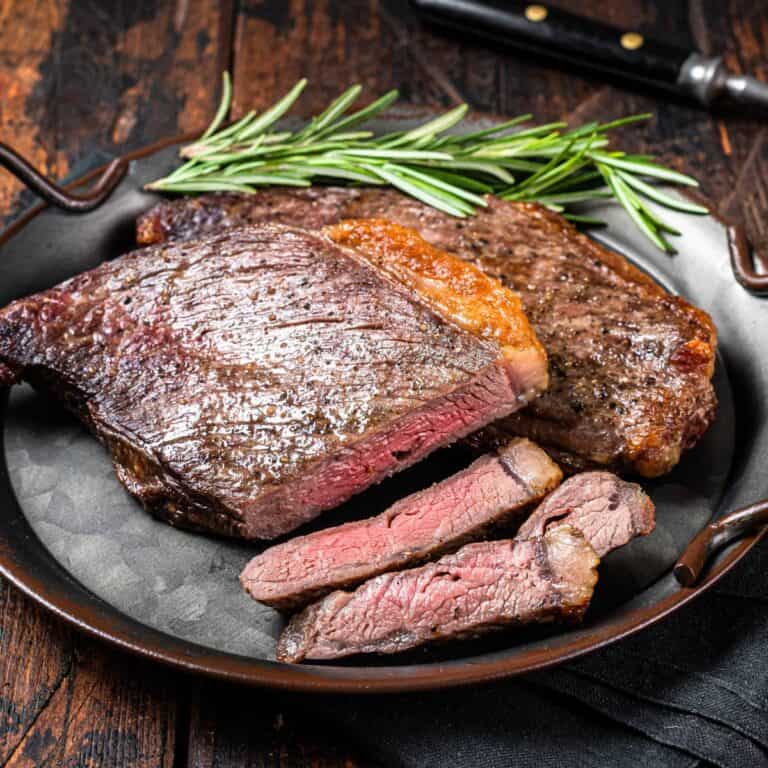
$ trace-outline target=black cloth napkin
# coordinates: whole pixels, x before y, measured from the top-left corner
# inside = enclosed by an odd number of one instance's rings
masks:
[[[362,760],[381,765],[409,768],[464,768],[468,766],[530,768],[620,768],[637,765],[641,768],[768,768],[768,538],[711,590],[654,627],[567,665],[496,684],[431,693],[324,701],[317,714],[340,738],[357,745]]]

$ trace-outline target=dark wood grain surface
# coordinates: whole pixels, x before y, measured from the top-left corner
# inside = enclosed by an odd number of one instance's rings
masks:
[[[201,129],[216,108],[220,70],[232,68],[236,113],[270,104],[303,75],[312,79],[299,108],[308,111],[322,106],[347,83],[362,82],[372,95],[397,86],[407,102],[437,108],[465,101],[475,109],[510,115],[531,111],[539,118],[581,121],[647,111],[656,113],[649,125],[624,133],[623,143],[632,149],[657,154],[669,164],[700,177],[703,191],[723,214],[743,224],[756,248],[768,254],[768,144],[765,123],[745,113],[713,116],[688,105],[674,105],[652,94],[615,86],[423,26],[403,0],[0,0],[0,136],[56,179],[101,158],[179,132]],[[365,760],[302,717],[301,703],[286,697],[201,682],[132,658],[77,635],[0,581],[0,764],[11,766],[168,766],[360,766]],[[730,67],[768,80],[768,4],[747,0],[563,0],[555,4],[725,57]],[[9,176],[0,170],[0,215],[7,223],[34,200]]]

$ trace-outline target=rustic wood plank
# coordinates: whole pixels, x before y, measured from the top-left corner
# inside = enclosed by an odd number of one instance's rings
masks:
[[[34,606],[6,584],[0,580],[0,764],[5,765],[40,713],[49,703],[69,673],[72,650],[72,634],[44,611]]]
[[[465,100],[478,109],[505,114],[517,111],[533,111],[544,120],[569,110],[567,105],[589,97],[601,81],[566,74],[557,66],[536,65],[529,56],[521,56],[484,41],[476,42],[420,22],[407,0],[383,0],[379,2],[328,0],[313,3],[306,0],[241,0],[235,39],[235,104],[238,115],[253,106],[264,106],[286,91],[298,78],[309,75],[312,84],[301,106],[308,111],[323,105],[345,83],[357,80],[376,92],[400,86],[405,100],[434,107]],[[681,33],[688,37],[683,6],[661,19],[654,2],[633,0],[618,4],[601,0],[560,2],[556,4],[618,24],[630,17],[638,18],[644,31],[655,25],[662,37],[680,39]]]
[[[229,65],[233,3],[229,0],[179,0],[162,2],[129,0],[61,2],[54,0],[3,0],[0,4],[0,135],[48,174],[60,179],[77,163],[98,152],[108,155],[143,145],[161,137],[201,129],[210,118],[218,101],[220,72]],[[31,197],[18,202],[19,184],[3,171],[0,175],[0,214],[15,214]]]
[[[572,74],[500,48],[446,34],[419,22],[406,0],[242,0],[232,28],[233,3],[208,0],[112,0],[0,0],[0,134],[53,176],[61,176],[89,153],[135,147],[177,131],[199,130],[211,116],[218,97],[218,73],[230,63],[230,36],[234,38],[235,113],[269,104],[306,73],[313,81],[300,106],[305,112],[322,107],[343,85],[357,80],[370,89],[369,97],[398,86],[407,102],[438,108],[466,100],[476,109],[505,114],[533,111],[542,121],[563,116],[570,120],[604,119],[631,112],[652,111],[657,115],[646,127],[625,132],[621,140],[631,149],[656,153],[672,165],[701,176],[704,190],[727,215],[744,222],[755,244],[768,252],[768,224],[764,216],[768,194],[768,147],[765,130],[758,121],[732,115],[714,117],[691,105],[671,104],[659,95],[617,86],[587,74]],[[192,766],[277,765],[355,766],[361,759],[303,720],[299,699],[181,679],[178,698],[172,690],[175,676],[74,635],[7,587],[0,587],[0,763],[12,765],[170,766],[175,762]],[[767,77],[768,8],[751,0],[691,0],[690,4],[631,0],[558,0],[557,5],[623,25],[630,19],[644,33],[671,40],[694,42],[707,53],[724,52],[730,67]],[[18,186],[4,172],[0,177],[0,213],[19,210]]]
[[[301,709],[301,697],[204,682],[191,697],[190,733],[186,765],[190,768],[318,768],[354,768],[369,764],[360,758],[349,745],[344,744],[331,733],[321,731]]]
[[[175,705],[167,672],[151,665],[135,661],[75,634],[4,583],[0,583],[0,764],[14,768],[31,766],[78,765],[84,768],[136,766],[142,768],[171,768],[174,755]]]
[[[3,0],[0,4],[0,134],[3,140],[18,150],[45,173],[60,177],[67,172],[66,158],[56,156],[55,144],[44,133],[41,126],[48,114],[49,105],[45,96],[45,77],[42,70],[49,57],[56,36],[62,27],[67,13],[68,3],[54,0],[41,0],[37,2],[18,2]],[[15,200],[22,187],[13,177],[0,170],[0,214],[13,210]]]
[[[721,153],[721,161],[728,168],[727,181],[711,193],[716,200],[720,213],[732,221],[743,225],[750,240],[768,269],[768,223],[764,214],[768,203],[768,134],[764,121],[743,113],[726,115],[716,121]],[[752,74],[768,81],[768,63],[764,54],[768,43],[768,8],[765,4],[734,0],[725,5],[711,0],[693,0],[690,11],[692,28],[696,31],[697,43],[708,54],[722,54],[730,70]]]

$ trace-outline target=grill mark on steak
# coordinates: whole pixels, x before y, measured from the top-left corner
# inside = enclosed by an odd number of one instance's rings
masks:
[[[402,499],[378,516],[325,529],[271,547],[252,559],[241,574],[241,583],[253,598],[281,610],[293,610],[334,589],[352,586],[381,573],[416,564],[458,548],[468,541],[480,538],[491,528],[520,519],[531,506],[540,500],[561,481],[562,473],[541,448],[524,439],[515,439],[498,454],[484,455],[466,469],[426,489]]]
[[[0,360],[39,387],[58,395],[110,449],[119,478],[147,508],[176,525],[248,538],[271,538],[290,530],[438,448],[519,407],[527,397],[516,385],[532,373],[504,358],[499,343],[462,330],[354,252],[335,245],[325,237],[293,227],[265,226],[231,230],[198,242],[170,243],[128,254],[0,310]],[[545,384],[546,366],[539,355],[540,387]]]
[[[388,189],[315,188],[304,190],[270,189],[251,196],[217,194],[160,203],[137,222],[140,243],[194,237],[201,233],[248,222],[283,221],[318,229],[343,219],[386,218],[418,230],[428,242],[474,263],[518,292],[533,327],[549,355],[550,389],[529,407],[482,433],[476,441],[483,445],[507,441],[509,434],[522,434],[553,450],[553,457],[572,471],[600,467],[634,471],[646,476],[662,475],[676,464],[682,452],[693,446],[715,418],[716,398],[710,381],[715,361],[716,331],[708,315],[679,298],[668,294],[650,278],[621,257],[578,232],[561,217],[535,204],[505,202],[489,197],[489,207],[466,219],[456,219]]]
[[[655,509],[652,502],[639,485],[626,482],[608,472],[586,472],[571,477],[549,495],[520,527],[516,538],[521,539],[539,537],[552,528],[564,524],[581,531],[601,559],[610,551],[622,546],[635,537],[649,534],[655,529]]]
[[[565,525],[548,532],[538,539],[473,543],[422,567],[378,576],[352,592],[336,591],[293,617],[280,637],[277,648],[277,660],[296,663],[305,660],[327,660],[363,653],[391,654],[414,648],[424,644],[477,636],[502,628],[535,622],[567,621],[574,622],[581,619],[591,599],[597,579],[596,568],[600,560],[581,534]]]

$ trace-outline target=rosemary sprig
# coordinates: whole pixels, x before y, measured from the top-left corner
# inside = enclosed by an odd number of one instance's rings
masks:
[[[182,148],[181,155],[186,161],[171,174],[148,185],[150,189],[181,193],[217,191],[256,192],[259,187],[276,185],[307,186],[317,183],[388,185],[458,218],[470,215],[487,204],[482,195],[495,194],[507,200],[536,201],[587,227],[600,223],[573,208],[587,202],[612,198],[626,209],[633,221],[661,250],[674,251],[666,236],[679,234],[649,205],[694,214],[706,214],[706,208],[670,196],[652,183],[697,186],[697,180],[653,162],[653,158],[609,149],[609,133],[614,129],[650,118],[649,114],[635,115],[605,123],[591,122],[571,130],[562,122],[523,127],[532,117],[526,114],[487,129],[463,133],[456,131],[468,108],[463,104],[411,130],[378,136],[362,127],[392,105],[399,95],[393,90],[358,111],[350,111],[363,90],[358,84],[349,88],[299,130],[273,130],[276,123],[288,113],[308,83],[301,79],[281,100],[259,115],[254,110],[229,126],[221,128],[231,107],[232,90],[229,75],[225,72],[220,105],[210,126],[197,141]]]

